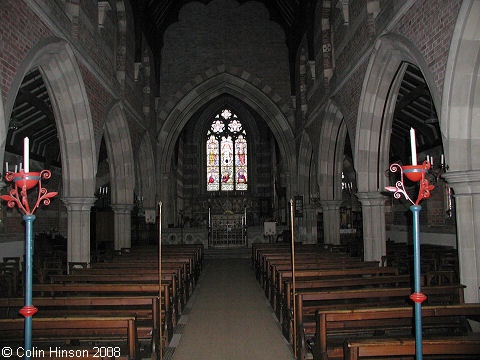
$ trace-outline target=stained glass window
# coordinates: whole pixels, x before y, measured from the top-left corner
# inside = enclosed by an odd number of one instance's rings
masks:
[[[243,191],[247,190],[248,169],[247,166],[247,145],[246,132],[237,116],[229,109],[224,109],[215,116],[207,133],[206,148],[207,191],[231,191],[236,190]]]

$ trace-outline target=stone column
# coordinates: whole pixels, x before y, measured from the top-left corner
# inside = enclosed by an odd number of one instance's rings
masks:
[[[307,204],[304,208],[304,214],[305,234],[304,243],[311,244],[317,244],[317,211],[316,207],[312,204]]]
[[[382,256],[386,256],[386,236],[385,213],[385,203],[387,197],[376,191],[372,192],[358,192],[357,196],[362,205],[363,231],[364,255],[364,261],[381,261]]]
[[[81,262],[90,263],[90,218],[91,208],[97,198],[83,197],[65,197],[62,198],[67,210],[67,219],[68,223],[67,230],[67,262]]]
[[[457,237],[459,262],[460,280],[462,284],[467,285],[464,294],[466,303],[478,303],[480,300],[480,294],[479,290],[480,282],[480,170],[474,170],[472,171],[457,171],[447,172],[443,176],[454,191],[455,195],[455,207],[457,227]]]
[[[111,206],[114,213],[114,251],[120,251],[123,249],[131,249],[131,211],[133,207],[133,204],[112,204]]]
[[[321,203],[323,214],[324,243],[327,244],[340,245],[340,207],[343,201],[339,200],[323,200]]]

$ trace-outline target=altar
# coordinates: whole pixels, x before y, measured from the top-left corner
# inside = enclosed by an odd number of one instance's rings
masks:
[[[244,247],[248,247],[245,214],[220,214],[218,215],[212,215],[211,219],[209,235],[209,248],[221,248]]]

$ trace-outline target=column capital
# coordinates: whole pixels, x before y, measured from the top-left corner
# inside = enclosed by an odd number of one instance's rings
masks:
[[[381,206],[385,205],[385,201],[389,198],[388,197],[377,191],[374,191],[370,192],[357,192],[356,195],[360,202],[361,202],[362,206]]]
[[[321,200],[320,203],[321,206],[324,211],[331,210],[339,210],[343,202],[342,200]]]
[[[466,171],[449,171],[442,175],[442,176],[453,189],[454,187],[455,196],[463,195],[467,195],[480,194],[480,170],[468,170]]]
[[[69,211],[89,211],[94,204],[97,199],[94,197],[64,197],[60,200],[62,200]]]
[[[122,214],[129,214],[132,210],[134,205],[132,204],[111,204],[111,207],[114,212],[115,213]]]

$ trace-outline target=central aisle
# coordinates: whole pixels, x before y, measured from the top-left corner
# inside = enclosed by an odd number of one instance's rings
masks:
[[[249,260],[243,259],[220,259],[207,262],[200,281],[195,291],[195,298],[182,336],[173,356],[173,360],[254,360],[258,359],[267,360],[293,360],[293,354],[283,337],[278,323],[275,319],[271,309],[256,279]]]

